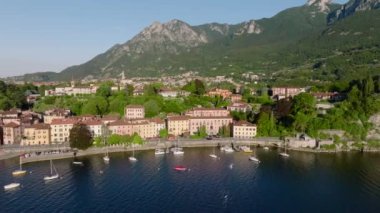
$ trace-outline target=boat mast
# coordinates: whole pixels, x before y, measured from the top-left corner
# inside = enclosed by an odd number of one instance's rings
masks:
[[[52,161],[53,160],[50,160],[50,164],[51,176],[53,174]]]
[[[20,171],[22,171],[22,157],[21,155],[19,159],[20,167]]]

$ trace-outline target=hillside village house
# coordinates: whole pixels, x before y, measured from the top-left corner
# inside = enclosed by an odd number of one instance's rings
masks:
[[[49,110],[45,111],[43,118],[44,119],[44,123],[49,124],[51,124],[52,120],[57,119],[62,119],[66,118],[71,115],[71,111],[67,109],[51,109],[53,110]]]
[[[190,117],[188,116],[171,116],[167,118],[167,122],[168,134],[176,136],[180,136],[185,134],[189,134],[190,132],[190,128],[189,130],[190,124]]]
[[[11,122],[12,123],[5,124],[3,127],[3,140],[4,145],[20,144],[21,140],[21,127],[19,124]]]
[[[230,92],[229,90],[216,88],[217,89],[214,89],[208,92],[207,95],[211,97],[220,96],[224,98],[225,99],[230,98],[230,97],[232,94],[231,90]]]
[[[92,137],[98,137],[102,136],[103,130],[103,124],[101,120],[95,119],[93,120],[85,120],[81,122],[86,125],[88,125],[87,126],[91,133]]]
[[[174,98],[178,96],[178,92],[176,90],[166,89],[162,89],[157,93],[160,94],[162,97],[167,98]]]
[[[28,145],[49,145],[51,142],[50,137],[51,139],[50,126],[50,125],[40,123],[42,124],[35,124],[24,128],[23,135],[21,142],[21,145],[25,146]]]
[[[244,112],[248,112],[252,110],[252,108],[249,104],[242,102],[237,102],[233,103],[231,105],[227,106],[227,110],[229,111]]]
[[[271,88],[269,92],[272,97],[278,100],[290,97],[293,97],[303,92],[305,92],[305,90],[304,88],[300,88],[284,87],[273,87],[275,88]]]
[[[253,124],[246,121],[238,121],[240,122],[236,122],[233,126],[233,138],[242,139],[250,139],[254,138],[257,134],[257,129],[256,125]]]
[[[145,117],[145,111],[144,106],[140,105],[129,105],[125,107],[125,118],[128,119],[140,119]]]
[[[193,109],[186,112],[186,115],[192,117],[225,117],[230,115],[230,113],[228,110],[221,108],[203,108],[199,107],[197,108],[193,108]]]
[[[242,101],[242,95],[238,94],[233,94],[232,96],[231,94],[231,98],[230,96],[232,103],[233,101],[233,103]]]

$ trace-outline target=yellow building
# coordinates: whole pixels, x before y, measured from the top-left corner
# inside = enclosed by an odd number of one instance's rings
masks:
[[[190,124],[190,117],[186,116],[171,116],[173,117],[168,117],[167,120],[168,133],[171,135],[178,136],[185,134],[189,134],[190,132],[190,128],[189,130]]]
[[[253,124],[245,121],[239,121],[233,125],[233,136],[234,138],[243,139],[251,139],[255,137],[257,133],[257,129],[256,125]]]
[[[30,145],[49,145],[51,142],[50,129],[50,125],[46,124],[37,124],[27,127],[25,127],[24,130],[23,137],[21,141],[21,145],[25,146]]]

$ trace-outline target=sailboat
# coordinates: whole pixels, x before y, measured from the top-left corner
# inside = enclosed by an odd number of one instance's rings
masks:
[[[213,153],[209,155],[211,158],[215,158],[216,160],[217,156],[215,153],[215,145],[213,148]]]
[[[254,153],[253,155],[249,157],[249,160],[257,163],[260,163],[260,161],[256,156]]]
[[[134,162],[138,160],[134,157],[135,156],[134,153],[134,144],[132,144],[133,152],[133,156],[130,156],[129,159],[129,160]]]
[[[13,177],[14,176],[18,176],[25,175],[27,171],[22,169],[22,158],[24,157],[20,156],[19,159],[19,164],[20,168],[19,169],[12,172]]]
[[[178,146],[178,140],[176,146],[177,147],[172,148],[174,149],[172,150],[174,155],[183,155],[184,153],[183,149],[179,147]]]
[[[109,156],[107,142],[106,144],[107,138],[106,139],[108,132],[107,133],[106,128],[103,124],[103,140],[104,144],[106,147],[106,152],[104,158],[103,156],[103,161],[104,159],[105,163],[109,163],[110,159]]]
[[[108,147],[106,147],[106,152],[104,157],[103,158],[103,159],[107,164],[110,160],[108,151]]]
[[[285,151],[280,153],[279,155],[283,157],[289,157],[291,156],[287,153],[286,146],[286,142],[284,142],[284,147]]]
[[[4,186],[4,190],[9,190],[14,189],[20,187],[20,183],[10,183],[12,184],[8,184]]]
[[[50,161],[50,176],[45,176],[44,179],[46,181],[55,179],[59,178],[59,175],[51,159]],[[56,174],[53,174],[53,170],[54,172]]]

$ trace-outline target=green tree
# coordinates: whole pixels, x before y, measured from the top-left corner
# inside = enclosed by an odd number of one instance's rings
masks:
[[[156,116],[160,113],[161,109],[161,107],[159,106],[157,101],[152,99],[150,100],[145,103],[144,102],[145,113],[146,117],[152,117]]]
[[[142,145],[143,144],[143,140],[140,135],[139,135],[136,133],[134,133],[132,143],[134,144],[138,144]]]
[[[88,148],[92,145],[92,136],[90,131],[88,127],[84,124],[75,124],[71,130],[70,131],[70,137],[69,135],[70,143],[70,147],[82,150],[86,150]]]
[[[111,96],[111,92],[112,92],[110,83],[104,83],[100,85],[96,92],[96,95],[99,96],[106,98],[109,98],[107,97]]]
[[[82,108],[82,114],[101,115],[103,115],[107,113],[108,109],[108,103],[106,99],[102,97],[98,96],[96,96],[89,99]]]
[[[159,132],[160,138],[163,139],[167,139],[169,134],[168,135],[168,131],[165,127],[163,130],[162,128]]]
[[[218,135],[222,137],[231,137],[231,127],[227,125],[223,125],[223,126],[219,128]]]
[[[264,137],[271,136],[275,136],[277,135],[276,128],[276,122],[274,117],[272,113],[270,113],[263,111],[264,112],[260,112],[257,123],[258,128],[257,132],[259,137],[260,136]]]

